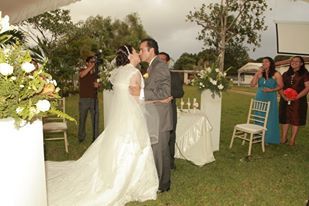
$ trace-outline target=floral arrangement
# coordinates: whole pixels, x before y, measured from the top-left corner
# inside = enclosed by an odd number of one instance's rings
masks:
[[[111,63],[107,62],[105,62],[103,67],[100,69],[99,74],[99,78],[98,82],[101,84],[101,88],[105,90],[112,90],[113,85],[112,84],[110,80],[111,75],[113,70],[114,70],[116,66],[114,62],[112,61]]]
[[[213,63],[210,67],[206,67],[197,73],[197,74],[191,82],[192,85],[197,86],[200,90],[209,89],[212,93],[212,97],[214,97],[216,93],[219,96],[221,96],[221,91],[225,91],[229,88],[230,88],[231,81],[226,77],[226,73],[229,69],[225,72],[221,72]]]
[[[47,61],[40,66],[31,63],[32,59],[29,50],[26,50],[18,41],[13,44],[8,44],[11,38],[17,38],[12,35],[7,35],[10,28],[8,22],[8,16],[2,19],[0,14],[0,89],[0,119],[11,117],[15,119],[16,126],[21,126],[26,123],[48,115],[49,114],[53,114],[75,121],[75,120],[68,115],[56,109],[57,107],[57,99],[61,97],[58,95],[59,89],[55,80],[53,80],[52,76],[44,71],[44,66]]]

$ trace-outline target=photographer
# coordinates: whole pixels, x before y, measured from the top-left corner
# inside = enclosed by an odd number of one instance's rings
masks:
[[[99,112],[97,95],[97,91],[100,85],[97,81],[98,77],[97,66],[98,68],[97,56],[91,56],[86,58],[86,63],[85,67],[81,68],[79,72],[79,94],[80,98],[79,103],[79,121],[78,138],[80,143],[84,141],[86,137],[85,127],[88,111],[90,111],[93,129],[92,131],[93,135],[93,141],[98,137],[99,133]]]

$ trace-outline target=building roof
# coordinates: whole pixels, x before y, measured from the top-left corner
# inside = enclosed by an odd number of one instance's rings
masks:
[[[262,65],[262,63],[259,63],[249,62],[243,66],[239,69],[238,68],[238,73],[255,73]]]

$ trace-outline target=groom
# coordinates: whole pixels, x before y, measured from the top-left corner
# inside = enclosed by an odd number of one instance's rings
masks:
[[[147,70],[148,76],[145,80],[145,84],[144,93],[146,101],[157,100],[161,100],[171,96],[171,79],[167,64],[161,61],[158,56],[159,50],[157,42],[154,39],[148,38],[142,40],[140,46],[140,53],[139,53],[141,60],[149,63],[149,66]],[[159,192],[164,192],[170,190],[170,177],[171,173],[170,162],[170,155],[169,146],[170,130],[172,130],[172,109],[170,103],[155,103],[155,106],[158,112],[159,116],[159,134],[158,143],[152,145],[154,156],[156,166],[159,178]]]

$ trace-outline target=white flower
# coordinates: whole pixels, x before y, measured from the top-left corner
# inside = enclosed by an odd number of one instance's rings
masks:
[[[217,85],[217,81],[212,79],[211,77],[209,81],[214,85]]]
[[[17,79],[16,76],[12,76],[10,79],[13,81],[15,81]]]
[[[220,71],[218,68],[214,70],[217,72],[218,74]]]
[[[57,86],[57,84],[56,80],[51,79],[47,79],[46,82],[54,85],[55,86]]]
[[[9,20],[9,16],[5,15],[7,16],[5,16],[1,19],[0,17],[1,21],[1,28],[0,26],[1,30],[0,33],[2,33],[8,31],[10,29]]]
[[[52,80],[52,83],[55,85],[53,86],[57,86],[57,84],[56,80]]]
[[[40,111],[45,112],[49,110],[51,105],[49,101],[47,100],[39,100],[36,104],[37,110]]]
[[[6,63],[0,63],[0,73],[5,76],[7,76],[13,73],[13,67],[10,65]]]
[[[23,88],[24,88],[24,85],[21,85],[18,87]]]
[[[57,93],[61,90],[60,89],[58,86],[55,90],[55,93]]]
[[[218,84],[218,89],[221,90],[225,87],[221,84],[219,86]]]
[[[209,73],[211,72],[211,68],[209,67],[205,70]]]
[[[35,68],[35,67],[32,63],[26,62],[21,65],[22,70],[23,70],[27,73],[32,72]]]
[[[31,75],[29,75],[28,77],[29,79],[33,79],[35,78]]]
[[[223,74],[224,78],[227,74],[225,71]]]
[[[19,114],[23,111],[24,108],[20,107],[19,106],[16,110],[16,113]]]

